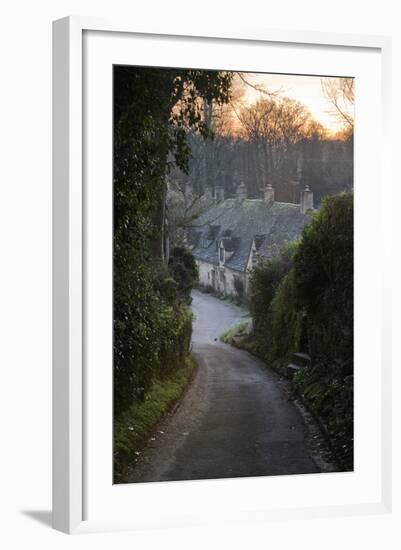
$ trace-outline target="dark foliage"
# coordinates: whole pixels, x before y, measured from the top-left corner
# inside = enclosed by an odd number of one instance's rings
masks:
[[[294,283],[294,272],[292,268],[287,275],[282,280],[277,288],[273,299],[271,303],[270,313],[271,317],[271,347],[270,354],[274,361],[280,361],[281,358],[289,358],[291,354],[303,348],[301,340],[304,317],[302,311],[297,306],[297,298],[296,289]]]
[[[252,271],[250,283],[249,302],[249,306],[253,321],[253,335],[258,354],[267,360],[271,360],[272,343],[273,341],[271,305],[277,289],[283,279],[291,269],[293,253],[296,245],[292,244],[286,247],[280,255],[264,261],[256,265]]]
[[[241,278],[237,276],[235,276],[234,279],[234,288],[238,298],[239,298],[240,301],[242,301],[244,296],[244,284]]]
[[[346,469],[353,469],[353,195],[346,193],[323,199],[320,209],[305,228],[300,242],[280,256],[256,267],[253,272],[251,283],[250,304],[253,321],[252,344],[255,352],[284,373],[293,351],[307,352],[311,358],[311,367],[304,368],[294,378],[294,387],[307,401],[316,414],[321,418],[333,440],[337,455]]]
[[[341,194],[324,200],[320,210],[303,232],[302,241],[294,260],[295,279],[294,280],[300,308],[304,309],[307,315],[309,350],[315,362],[335,357],[345,360],[353,356],[353,194]]]
[[[335,436],[337,452],[341,460],[350,470],[353,466],[353,198],[352,194],[343,194],[323,200],[321,209],[304,232],[301,245],[294,259],[294,283],[299,308],[305,312],[309,353],[312,359],[312,367],[296,378],[295,383],[297,387],[313,405],[326,424],[330,433]]]
[[[190,304],[191,300],[190,294],[192,289],[195,287],[198,282],[199,276],[195,260],[192,254],[186,249],[182,247],[175,247],[169,260],[169,269],[174,279],[178,284],[179,294],[185,303]]]
[[[184,293],[188,294],[188,288],[180,288],[183,279],[177,281],[166,266],[164,234],[166,177],[173,164],[185,171],[190,157],[190,149],[186,141],[187,130],[191,129],[205,137],[212,135],[202,116],[202,98],[219,103],[228,100],[231,74],[222,72],[117,66],[114,69],[114,166],[113,171],[114,203],[114,409],[116,417],[126,410],[134,399],[142,399],[153,378],[160,377],[179,364],[182,355],[188,352],[191,329],[191,317],[180,297]]]
[[[188,162],[188,174],[178,170],[174,170],[174,178],[183,189],[186,183],[190,183],[195,192],[200,194],[205,193],[207,189],[215,189],[217,185],[224,187],[226,197],[235,197],[238,185],[242,180],[246,186],[248,198],[261,198],[266,181],[266,167],[260,151],[260,144],[251,140],[234,136],[217,135],[212,143],[204,140],[195,132],[188,137],[191,148],[195,153]],[[353,139],[339,140],[323,138],[316,139],[308,135],[291,149],[276,154],[282,159],[282,171],[271,178],[275,191],[275,197],[277,201],[298,203],[300,199],[300,188],[292,182],[296,176],[296,158],[303,157],[301,188],[307,183],[313,192],[315,205],[319,205],[324,196],[333,195],[353,189]]]

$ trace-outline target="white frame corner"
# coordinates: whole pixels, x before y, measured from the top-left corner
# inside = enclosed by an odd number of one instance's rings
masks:
[[[83,303],[83,268],[84,258],[83,235],[83,163],[82,142],[83,122],[82,85],[82,38],[84,30],[155,34],[293,43],[300,44],[372,48],[379,49],[382,57],[383,139],[382,157],[383,161],[382,178],[391,178],[390,157],[391,41],[389,37],[361,36],[307,32],[238,30],[220,32],[195,30],[184,33],[182,29],[174,29],[172,24],[163,28],[150,29],[124,22],[112,22],[89,18],[69,17],[53,22],[53,524],[54,528],[67,533],[80,532],[89,530],[130,528],[130,524],[114,522],[91,526],[83,520],[83,458],[84,442],[83,407],[84,364]],[[382,413],[383,434],[382,503],[369,509],[384,512],[391,511],[391,399],[391,372],[389,312],[390,303],[389,286],[386,278],[383,293],[383,304],[385,308],[385,329],[382,336],[383,361],[382,378],[383,409]],[[388,269],[390,254],[389,249],[386,255]]]

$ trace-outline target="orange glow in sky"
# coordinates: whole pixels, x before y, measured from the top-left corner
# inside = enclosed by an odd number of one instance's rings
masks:
[[[330,112],[330,104],[324,94],[321,85],[321,77],[317,76],[289,75],[248,73],[244,77],[253,85],[262,86],[269,91],[280,91],[281,95],[299,101],[305,105],[317,121],[330,131],[335,132],[341,128],[341,124]],[[248,86],[244,86],[244,95],[241,100],[243,103],[250,104],[255,103],[257,100],[267,96]]]

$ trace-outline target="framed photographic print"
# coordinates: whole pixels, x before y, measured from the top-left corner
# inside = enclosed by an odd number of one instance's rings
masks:
[[[67,532],[189,524],[228,519],[261,520],[276,517],[384,512],[390,508],[390,359],[387,345],[389,316],[385,274],[388,260],[384,198],[390,187],[387,135],[389,120],[389,39],[286,32],[185,33],[175,28],[154,31],[85,18],[66,18],[54,23],[53,69],[54,103],[54,328],[54,480],[54,527]]]

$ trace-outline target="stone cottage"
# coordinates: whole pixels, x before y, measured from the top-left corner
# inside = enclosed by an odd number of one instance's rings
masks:
[[[313,208],[313,194],[307,185],[301,193],[300,204],[278,202],[274,201],[274,190],[271,185],[265,186],[263,199],[246,199],[246,186],[242,184],[237,187],[237,194],[235,198],[224,199],[224,192],[222,188],[217,189],[215,203],[208,211],[199,217],[190,233],[190,246],[199,270],[200,285],[212,287],[225,295],[233,295],[239,292],[248,292],[249,276],[253,266],[261,258],[269,258],[279,253],[286,242],[292,241],[298,237],[309,218],[308,214]]]

